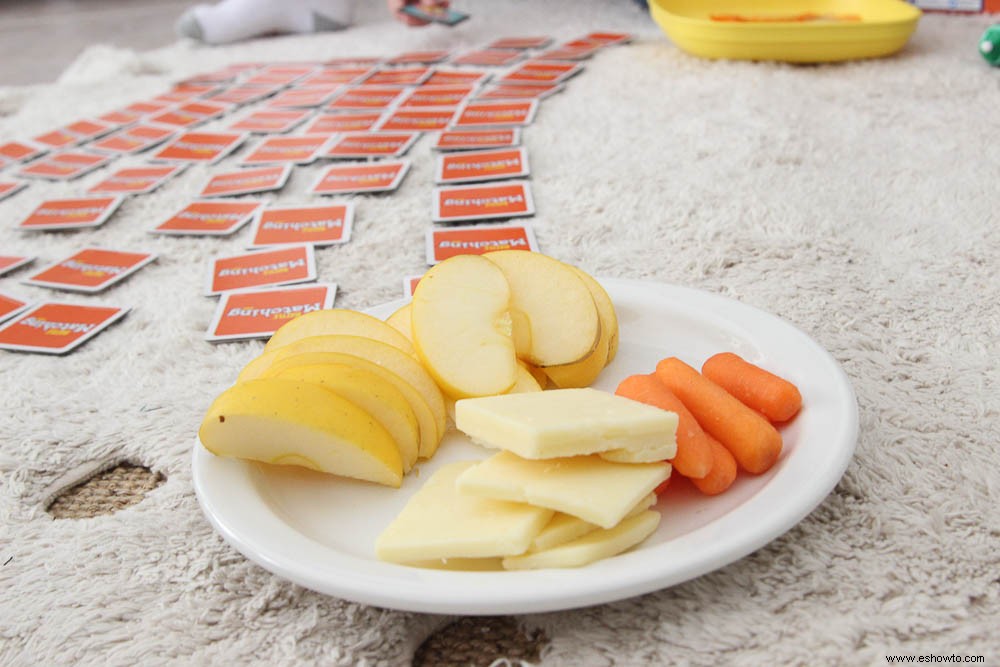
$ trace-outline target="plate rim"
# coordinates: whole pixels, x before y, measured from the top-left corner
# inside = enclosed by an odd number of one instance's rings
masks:
[[[776,315],[725,296],[693,288],[652,281],[597,277],[609,290],[634,289],[656,292],[658,296],[696,300],[715,316],[714,304],[778,327],[826,363],[845,412],[828,467],[800,491],[795,502],[778,506],[778,511],[763,517],[756,529],[739,539],[724,539],[706,553],[688,556],[680,565],[669,562],[653,569],[615,566],[643,562],[689,540],[697,542],[704,532],[733,521],[732,516],[769,501],[768,487],[779,477],[781,470],[753,495],[729,512],[680,537],[645,550],[629,552],[582,569],[505,572],[473,572],[418,569],[376,561],[378,569],[388,568],[395,576],[391,578],[338,568],[335,562],[371,564],[318,543],[282,521],[276,512],[249,522],[246,501],[264,502],[261,495],[246,494],[256,488],[246,462],[217,459],[201,446],[196,436],[192,450],[192,481],[200,507],[214,529],[238,552],[271,572],[314,591],[365,604],[411,612],[474,615],[534,613],[572,609],[621,600],[673,586],[726,566],[761,548],[797,525],[823,502],[843,476],[855,451],[858,433],[857,399],[848,377],[830,353],[806,333]],[[236,499],[228,488],[220,497],[207,476],[214,464],[225,476],[245,485]],[[325,551],[332,564],[323,559],[305,567],[297,549]],[[260,527],[261,521],[283,533],[281,541],[247,532],[247,527]],[[402,297],[364,310],[367,312],[396,309],[410,300]],[[589,585],[579,588],[580,572]],[[522,585],[510,585],[514,577]]]

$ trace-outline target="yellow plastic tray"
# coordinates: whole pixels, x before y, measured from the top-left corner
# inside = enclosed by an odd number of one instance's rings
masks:
[[[919,9],[901,0],[767,0],[648,0],[652,17],[679,48],[693,55],[714,59],[769,60],[806,63],[839,61],[886,56],[896,52],[904,46],[914,31],[921,14]],[[859,15],[860,21],[833,21],[742,23],[713,21],[709,17],[714,14],[763,15],[797,15],[806,12],[829,15]]]

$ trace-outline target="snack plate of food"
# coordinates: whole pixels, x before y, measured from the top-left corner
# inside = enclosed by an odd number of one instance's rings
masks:
[[[283,466],[216,456],[196,441],[193,448],[193,481],[199,502],[213,527],[238,551],[269,571],[312,590],[366,604],[415,612],[481,615],[553,611],[610,602],[666,588],[723,567],[759,549],[792,528],[824,500],[843,475],[855,448],[858,425],[856,400],[848,378],[830,354],[806,334],[780,318],[732,299],[685,287],[621,279],[598,279],[613,301],[619,324],[619,352],[591,386],[611,393],[628,376],[650,372],[663,358],[676,357],[696,367],[719,351],[730,351],[794,383],[801,393],[802,411],[780,429],[783,445],[779,459],[767,472],[757,475],[741,474],[725,493],[714,496],[701,495],[685,480],[671,485],[653,507],[663,515],[656,530],[644,542],[624,553],[577,568],[504,571],[478,571],[418,568],[381,561],[375,555],[376,539],[406,506],[408,501],[435,472],[454,462],[485,459],[494,454],[451,426],[431,459],[423,461],[394,488],[317,472],[293,465]],[[403,299],[371,308],[368,313],[385,320],[407,302]]]

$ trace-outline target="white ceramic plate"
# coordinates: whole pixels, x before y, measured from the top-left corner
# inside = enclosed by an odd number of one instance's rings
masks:
[[[794,526],[822,501],[840,479],[852,455],[857,437],[857,404],[847,377],[829,354],[808,336],[779,318],[733,300],[692,289],[634,281],[603,279],[620,316],[620,352],[594,386],[610,391],[628,374],[651,372],[660,359],[674,355],[697,367],[716,351],[732,351],[796,383],[803,395],[803,411],[783,430],[784,450],[777,464],[766,474],[754,478],[742,473],[728,492],[710,499],[684,486],[667,494],[657,505],[663,517],[657,532],[635,550],[579,569],[503,572],[464,572],[409,568],[375,560],[373,541],[430,474],[448,461],[483,458],[489,454],[454,431],[448,435],[433,460],[419,465],[419,473],[408,475],[399,490],[324,475],[301,469],[274,467],[215,457],[196,442],[193,453],[193,479],[198,498],[209,520],[229,543],[260,566],[310,589],[367,604],[420,612],[466,614],[509,614],[558,610],[609,602],[665,588],[722,567],[758,549]],[[370,312],[384,318],[405,302],[399,301],[373,308]]]

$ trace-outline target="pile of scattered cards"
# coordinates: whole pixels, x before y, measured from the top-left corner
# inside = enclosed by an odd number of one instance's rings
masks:
[[[254,196],[283,189],[292,171],[320,161],[331,162],[316,173],[308,194],[324,197],[389,193],[400,187],[412,164],[404,157],[424,132],[434,132],[435,184],[432,194],[432,226],[425,237],[429,265],[458,254],[478,254],[504,248],[538,249],[531,226],[506,221],[535,214],[527,150],[521,146],[522,129],[533,123],[542,100],[563,90],[567,81],[583,70],[581,62],[606,46],[629,41],[627,34],[598,32],[559,45],[548,37],[505,37],[475,50],[454,54],[443,50],[406,52],[385,60],[365,57],[301,63],[242,63],[182,80],[168,92],[94,118],[86,118],[26,140],[0,142],[0,170],[9,168],[15,179],[0,178],[0,201],[27,189],[27,179],[71,181],[123,157],[140,156],[143,161],[113,170],[76,197],[41,201],[16,227],[25,232],[97,228],[112,218],[126,197],[140,196],[161,188],[191,164],[214,165],[238,151],[233,167],[210,173],[198,196],[148,230],[156,235],[229,236],[250,223],[249,252],[216,258],[209,267],[205,295],[221,297],[206,339],[216,341],[268,337],[290,317],[334,305],[336,284],[316,283],[315,248],[349,242],[358,201],[333,199],[280,208]],[[36,303],[0,291],[1,348],[55,354],[69,352],[127,313],[129,308],[99,304]],[[155,254],[134,249],[86,247],[23,278],[23,284],[88,294],[99,293],[157,259]],[[0,255],[0,275],[26,267],[36,257]],[[450,10],[416,18],[453,25],[468,17]],[[420,276],[404,278],[404,291],[409,296]],[[212,121],[213,130],[198,127]]]

